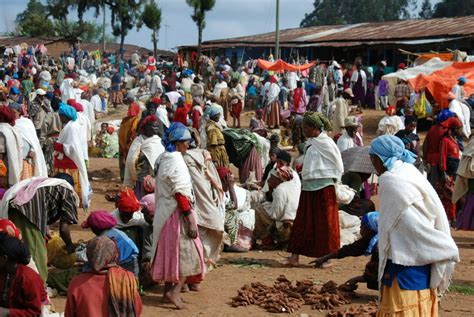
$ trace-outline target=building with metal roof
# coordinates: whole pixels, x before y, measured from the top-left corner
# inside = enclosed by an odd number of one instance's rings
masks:
[[[356,57],[361,57],[366,64],[372,64],[380,60],[387,60],[394,65],[402,61],[407,57],[397,50],[402,49],[413,52],[443,51],[447,49],[459,49],[472,53],[474,46],[474,15],[465,17],[430,19],[418,19],[354,24],[348,25],[331,25],[289,29],[280,31],[281,58],[288,60],[297,57],[302,57],[312,60],[316,59],[327,60],[333,59],[351,61]],[[222,54],[235,60],[267,56],[274,50],[275,32],[271,32],[256,35],[207,41],[203,42],[203,51],[211,55]],[[182,46],[179,51],[186,53],[195,50],[195,46]]]

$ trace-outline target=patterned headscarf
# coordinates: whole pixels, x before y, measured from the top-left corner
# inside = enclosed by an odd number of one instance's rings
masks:
[[[328,119],[322,114],[317,112],[309,111],[307,112],[306,112],[303,118],[303,122],[304,124],[308,124],[317,128],[321,130],[330,131],[332,130],[332,126]]]
[[[12,222],[8,219],[0,219],[0,232],[6,233],[8,235],[12,237],[14,237],[18,239],[21,239],[21,233],[17,227],[15,226],[13,222]]]
[[[416,160],[416,155],[412,152],[406,149],[401,139],[392,135],[383,135],[372,141],[370,151],[369,153],[376,155],[382,160],[384,166],[390,171],[397,160],[400,160],[404,162],[413,164]]]
[[[140,206],[148,211],[149,214],[154,215],[155,211],[155,195],[153,194],[149,194],[144,196],[143,196],[141,200],[140,201]]]
[[[290,167],[286,166],[280,166],[282,167],[278,167],[276,170],[275,176],[280,179],[284,181],[288,181],[293,179],[293,173]]]
[[[86,255],[87,254],[88,261],[93,271],[98,272],[102,271],[112,266],[116,266],[119,258],[119,254],[117,246],[115,242],[110,238],[106,236],[98,236],[87,243]]]
[[[162,143],[165,148],[167,152],[172,152],[176,151],[176,147],[174,143],[180,141],[192,140],[191,134],[187,128],[182,123],[178,122],[173,122],[170,126],[166,131],[162,139]]]
[[[378,240],[379,240],[378,229],[379,212],[375,211],[374,212],[370,212],[364,215],[361,220],[361,223],[365,225],[375,233],[373,237],[371,239],[369,243],[368,247],[365,252],[365,255],[370,255],[377,246]]]

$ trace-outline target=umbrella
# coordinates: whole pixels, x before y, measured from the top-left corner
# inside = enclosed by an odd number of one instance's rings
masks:
[[[369,145],[364,147],[354,147],[344,151],[341,153],[344,166],[344,172],[354,172],[370,174],[375,174],[376,171],[371,162],[369,153],[370,149]]]

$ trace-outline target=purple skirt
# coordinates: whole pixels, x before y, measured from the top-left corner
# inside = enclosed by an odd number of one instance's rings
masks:
[[[459,230],[463,230],[474,231],[474,194],[467,194],[466,197],[466,202],[463,208],[459,214],[458,215],[456,225],[456,229]]]

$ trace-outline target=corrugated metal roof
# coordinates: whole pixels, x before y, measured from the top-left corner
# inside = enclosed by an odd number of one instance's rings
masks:
[[[435,38],[468,37],[474,36],[474,16],[465,16],[467,17],[445,18],[424,20],[420,19],[382,22],[365,23],[346,25],[319,26],[304,28],[288,29],[280,31],[280,42],[282,45],[289,44],[301,44],[339,42],[359,42],[363,43],[385,41],[390,43],[413,40]],[[257,35],[209,41],[202,43],[206,45],[233,44],[237,46],[240,45],[257,44],[261,45],[275,42],[275,33],[271,32]]]

